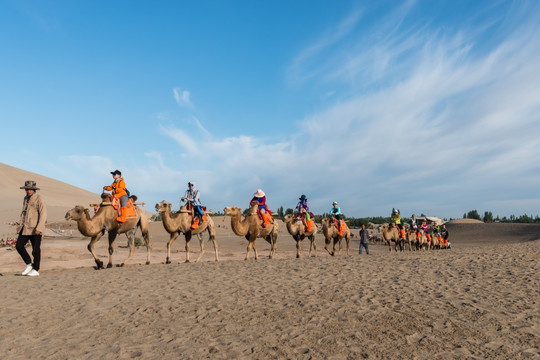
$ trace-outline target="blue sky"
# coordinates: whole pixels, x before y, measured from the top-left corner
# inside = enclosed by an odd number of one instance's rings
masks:
[[[177,204],[189,181],[195,181],[205,204],[216,211],[233,204],[245,208],[255,190],[264,189],[270,209],[294,207],[300,194],[306,194],[315,213],[325,212],[337,200],[346,216],[387,216],[395,206],[407,217],[412,213],[455,218],[472,209],[504,215],[538,214],[540,174],[540,7],[539,1],[178,1],[0,1],[0,117],[4,150],[0,154],[1,162],[73,184],[96,193],[111,180],[110,170],[121,169],[129,189],[151,206],[164,199]]]

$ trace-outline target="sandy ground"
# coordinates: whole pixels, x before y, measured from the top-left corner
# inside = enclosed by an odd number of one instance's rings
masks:
[[[159,223],[152,224],[152,265],[144,265],[145,249],[139,248],[129,266],[96,271],[86,247],[88,240],[44,240],[42,270],[39,278],[17,276],[24,266],[14,250],[0,249],[0,282],[2,289],[0,313],[0,358],[5,359],[127,359],[138,358],[227,359],[238,358],[261,359],[434,359],[540,359],[540,240],[540,227],[533,225],[481,224],[449,224],[453,249],[425,252],[389,253],[386,245],[370,245],[370,255],[358,256],[358,242],[351,242],[351,256],[330,257],[323,248],[324,239],[317,237],[318,258],[307,258],[308,246],[304,242],[301,259],[295,259],[295,243],[287,233],[280,234],[276,259],[268,260],[269,245],[258,239],[261,260],[243,261],[247,241],[231,234],[227,219],[217,218],[220,263],[214,262],[212,243],[206,243],[207,252],[200,263],[185,263],[184,241],[177,241],[173,247],[173,264],[164,265],[167,236]],[[120,247],[114,256],[114,263],[122,262],[128,249]],[[106,261],[106,242],[104,238],[97,246],[99,256]],[[192,242],[192,260],[198,253],[198,242]],[[125,237],[121,237],[117,245],[125,245]]]

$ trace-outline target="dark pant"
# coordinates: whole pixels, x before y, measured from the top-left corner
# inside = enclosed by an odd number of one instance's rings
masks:
[[[362,247],[364,247],[366,251],[366,252],[369,256],[368,244],[366,243],[360,243],[359,252],[360,255],[362,252]]]
[[[39,272],[41,254],[40,247],[41,243],[42,235],[19,235],[16,244],[16,248],[18,252],[26,264],[33,264],[33,269]],[[25,247],[29,240],[32,245],[32,253],[34,260],[33,262]]]

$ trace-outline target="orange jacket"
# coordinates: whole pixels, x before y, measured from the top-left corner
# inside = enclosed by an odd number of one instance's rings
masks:
[[[109,191],[113,190],[113,194],[116,198],[120,198],[122,196],[127,195],[125,183],[123,178],[121,178],[114,182],[109,186],[104,189],[108,191]]]

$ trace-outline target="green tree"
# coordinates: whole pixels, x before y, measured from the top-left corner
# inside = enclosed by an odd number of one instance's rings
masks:
[[[481,220],[481,218],[477,210],[472,210],[467,213],[467,217],[465,218]]]
[[[285,212],[285,215],[291,214],[291,216],[294,212],[292,208],[287,208]]]
[[[493,222],[493,215],[491,211],[485,211],[483,219],[484,222]]]

